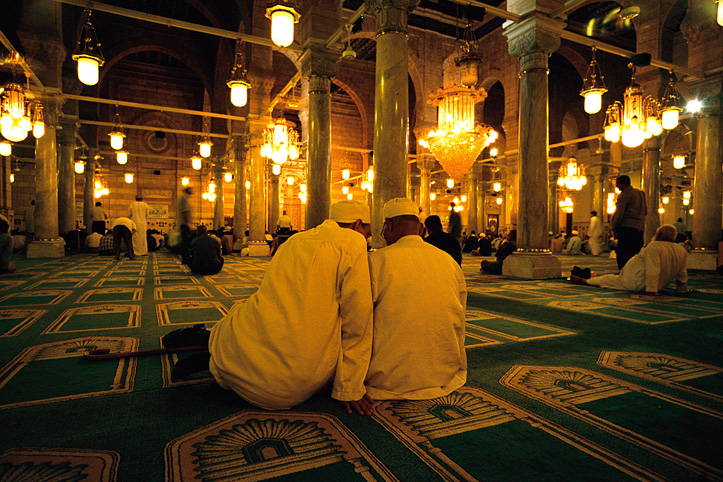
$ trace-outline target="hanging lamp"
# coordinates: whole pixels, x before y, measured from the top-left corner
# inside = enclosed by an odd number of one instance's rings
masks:
[[[125,136],[122,131],[121,119],[119,114],[118,105],[116,105],[115,113],[114,115],[113,126],[110,133],[108,134],[110,138],[110,144],[111,148],[117,151],[123,148]]]
[[[484,58],[478,51],[475,34],[471,23],[468,23],[463,32],[463,39],[457,44],[458,55],[454,60],[455,64],[459,69],[461,84],[467,87],[474,87],[478,81],[478,68]]]
[[[294,24],[298,22],[300,18],[300,14],[292,2],[283,0],[275,0],[266,5],[266,17],[271,20],[271,39],[278,47],[287,47],[294,41]]]
[[[668,130],[673,129],[678,126],[679,118],[679,113],[683,110],[680,106],[680,98],[675,88],[675,84],[673,71],[669,70],[669,81],[663,95],[660,108],[662,119],[662,127]]]
[[[237,107],[242,107],[246,105],[248,100],[248,90],[252,87],[246,76],[247,72],[244,60],[245,60],[242,48],[242,42],[237,40],[236,45],[235,64],[231,72],[230,78],[227,82],[227,85],[230,89],[230,99],[232,104]]]
[[[583,88],[580,93],[584,100],[584,109],[586,113],[591,114],[597,113],[601,110],[602,102],[602,96],[607,90],[604,81],[604,77],[596,60],[596,47],[592,46],[592,58],[583,81]]]
[[[211,148],[213,144],[210,139],[208,132],[208,123],[207,118],[204,117],[203,123],[204,125],[203,130],[204,134],[198,144],[199,148],[199,153],[201,157],[206,158],[210,157],[211,153]]]
[[[94,85],[98,83],[99,77],[99,67],[103,65],[104,59],[101,50],[101,45],[99,41],[95,30],[90,20],[92,12],[91,10],[85,10],[87,17],[85,26],[84,26],[72,57],[77,63],[78,78],[84,85]]]

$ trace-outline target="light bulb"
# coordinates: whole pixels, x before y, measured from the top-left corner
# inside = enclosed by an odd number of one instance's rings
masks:
[[[33,136],[37,139],[42,138],[45,132],[45,126],[43,122],[37,122],[33,124]]]
[[[668,130],[673,129],[678,125],[679,119],[679,111],[676,107],[662,111],[662,127]]]
[[[248,87],[243,83],[239,82],[235,82],[231,84],[230,96],[231,102],[234,106],[238,107],[242,107],[246,105],[248,101]]]
[[[686,108],[688,112],[695,113],[699,112],[702,108],[702,104],[699,100],[695,99],[690,101],[686,104]]]
[[[92,86],[97,84],[99,79],[99,61],[93,57],[81,56],[77,60],[78,64],[77,66],[78,78],[83,84]]]
[[[203,141],[198,143],[200,156],[204,158],[208,158],[211,154],[211,149],[212,143],[209,141]]]
[[[287,47],[293,42],[294,32],[294,27],[295,19],[293,14],[285,10],[280,9],[275,11],[271,15],[271,39],[278,47]]]
[[[670,200],[671,199],[667,196],[664,196],[661,200],[663,204],[668,204]]]
[[[586,113],[590,114],[594,114],[600,111],[602,102],[601,101],[602,93],[598,90],[592,90],[584,93],[584,109]]]
[[[128,157],[128,153],[125,151],[117,151],[116,155],[117,157],[117,163],[121,165],[123,165],[127,163]]]

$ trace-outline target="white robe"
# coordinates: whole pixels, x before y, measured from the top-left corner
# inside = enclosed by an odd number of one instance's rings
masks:
[[[466,384],[467,364],[465,348],[465,312],[467,293],[464,277],[460,266],[445,252],[425,242],[418,236],[404,236],[395,243],[370,254],[369,259],[374,307],[374,330],[372,356],[365,383],[370,397],[375,400],[398,399],[430,399],[444,396]]]
[[[359,400],[365,394],[364,381],[371,353],[372,335],[372,306],[365,238],[351,229],[340,228],[336,222],[327,220],[316,228],[294,235],[279,248],[268,268],[258,291],[244,303],[235,306],[230,313],[213,327],[209,342],[211,372],[221,387],[229,388],[254,405],[268,409],[286,409],[303,402],[333,379],[332,398],[343,401]]]
[[[589,278],[588,284],[605,288],[637,292],[645,289],[646,292],[657,292],[665,288],[671,281],[675,280],[678,292],[687,292],[687,251],[681,246],[675,243],[666,241],[653,241],[628,261],[618,275],[606,275]]]
[[[147,224],[148,206],[145,202],[139,201],[134,201],[129,206],[128,213],[128,217],[133,220],[137,227],[137,231],[132,235],[134,255],[147,255],[148,249],[146,233],[147,229]]]
[[[597,216],[593,216],[590,221],[589,230],[589,236],[588,245],[590,249],[593,256],[597,256],[601,253],[602,249],[602,241],[603,229],[602,224],[600,220]]]

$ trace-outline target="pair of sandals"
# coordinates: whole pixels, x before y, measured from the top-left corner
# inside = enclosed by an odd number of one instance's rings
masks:
[[[590,268],[585,268],[583,269],[577,266],[574,266],[571,271],[571,275],[574,276],[584,279],[589,279],[593,276],[592,275]]]
[[[210,331],[206,329],[204,324],[197,324],[190,328],[174,330],[163,337],[162,341],[164,347],[169,349],[185,347],[199,347],[199,351],[203,349],[204,353],[197,353],[178,360],[174,365],[171,375],[173,381],[185,380],[190,378],[196,373],[209,370],[210,353],[208,351],[208,343],[210,336]]]

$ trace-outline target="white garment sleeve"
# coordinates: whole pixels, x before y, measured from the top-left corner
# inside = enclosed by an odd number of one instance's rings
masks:
[[[682,253],[682,269],[677,273],[675,283],[676,283],[677,291],[683,293],[688,292],[687,279],[688,281],[687,270],[687,252],[683,248],[681,255]]]
[[[646,247],[644,254],[645,262],[645,278],[646,276],[645,288],[646,292],[658,292],[658,284],[660,276],[661,266],[660,267],[661,257],[660,249],[651,249],[652,245]]]
[[[364,384],[370,361],[373,329],[372,320],[373,308],[372,304],[369,269],[366,252],[356,248],[353,253],[347,254],[347,261],[340,268],[340,283],[341,349],[337,366],[332,393],[333,398],[342,401],[355,401],[361,399],[366,392]]]

